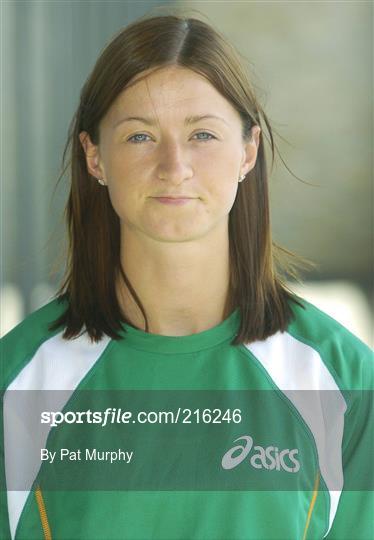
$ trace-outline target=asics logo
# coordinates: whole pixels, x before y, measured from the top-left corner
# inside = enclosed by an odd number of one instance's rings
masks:
[[[253,447],[253,440],[251,436],[245,435],[234,440],[234,442],[240,441],[244,441],[244,444],[240,444],[232,448],[225,453],[222,459],[222,467],[225,469],[233,469],[247,458],[251,451],[251,454],[248,460],[251,466],[257,469],[278,470],[283,470],[290,473],[297,473],[300,468],[300,464],[296,458],[299,449],[287,449],[279,450],[277,447],[269,446],[265,448],[257,445]],[[234,456],[239,450],[240,453]]]

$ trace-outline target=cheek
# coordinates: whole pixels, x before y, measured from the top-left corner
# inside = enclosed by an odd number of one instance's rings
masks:
[[[232,181],[226,184],[224,189],[222,193],[222,204],[226,213],[229,213],[235,201],[236,196],[238,188],[238,182]]]
[[[230,210],[234,203],[239,186],[239,169],[240,157],[241,156],[237,155],[236,147],[231,154],[226,154],[226,160],[221,161],[221,177],[220,175],[221,185],[220,190],[224,197],[227,205]]]
[[[108,192],[111,203],[117,215],[122,219],[129,217],[136,211],[137,204],[136,203],[137,199],[136,194],[137,192],[132,184],[127,177],[126,180],[122,177],[118,177],[115,179],[111,178],[108,182]]]
[[[236,178],[236,168],[226,166],[219,170],[213,177],[209,187],[209,192],[211,200],[225,213],[228,213],[231,209],[234,203],[239,185],[238,181]]]
[[[216,176],[222,179],[226,184],[235,182],[239,176],[240,161],[241,157],[236,146],[232,145],[222,146],[220,152],[218,152],[213,156],[209,156],[205,161],[205,167],[209,168],[211,172],[213,171]]]

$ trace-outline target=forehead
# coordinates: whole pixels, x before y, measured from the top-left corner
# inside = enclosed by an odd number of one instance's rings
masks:
[[[238,119],[239,115],[229,101],[217,91],[215,87],[203,76],[189,69],[178,66],[169,66],[161,69],[145,71],[136,76],[129,85],[116,99],[107,115],[110,122],[116,121],[122,113],[136,114],[140,112],[150,114],[167,115],[171,112],[173,116],[190,112],[204,114],[216,114],[225,115],[227,119]]]

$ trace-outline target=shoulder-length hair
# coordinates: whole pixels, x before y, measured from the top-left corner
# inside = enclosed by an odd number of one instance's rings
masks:
[[[148,331],[148,323],[144,307],[122,268],[120,258],[120,224],[109,198],[107,190],[103,190],[87,170],[85,155],[78,135],[85,130],[95,145],[99,145],[99,124],[117,97],[129,84],[133,78],[148,69],[176,65],[190,69],[203,76],[227,99],[241,116],[244,141],[251,137],[251,127],[258,124],[261,128],[256,164],[239,185],[237,195],[229,216],[230,283],[225,312],[229,313],[236,308],[240,308],[241,322],[239,331],[232,343],[237,344],[264,339],[278,331],[284,331],[292,318],[291,302],[300,303],[284,283],[285,271],[296,277],[296,256],[272,242],[269,213],[268,174],[263,141],[262,118],[269,132],[273,166],[275,146],[271,126],[257,99],[247,74],[235,50],[222,35],[202,20],[175,15],[163,15],[138,20],[121,30],[103,50],[82,89],[79,104],[71,123],[62,162],[64,168],[67,151],[71,150],[70,170],[71,174],[71,187],[66,209],[69,243],[66,273],[57,295],[60,300],[67,300],[66,308],[60,317],[51,325],[51,329],[65,327],[63,338],[70,339],[86,331],[93,341],[98,341],[105,334],[116,340],[123,336],[123,322],[128,322],[120,307],[116,292],[116,282],[122,277],[145,318],[145,330]],[[294,261],[286,267],[285,254]]]

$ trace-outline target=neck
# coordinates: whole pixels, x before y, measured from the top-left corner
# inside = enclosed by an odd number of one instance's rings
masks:
[[[229,252],[228,231],[224,235],[220,234],[212,234],[200,239],[188,242],[157,242],[148,238],[142,238],[134,232],[121,234],[121,261],[125,274],[140,300],[146,313],[148,324],[148,332],[164,335],[179,336],[201,332],[217,325],[229,315],[232,309],[228,302],[230,276],[229,269]],[[128,322],[139,329],[146,330],[144,317],[126,285],[120,280],[118,284],[118,296],[122,310]]]

